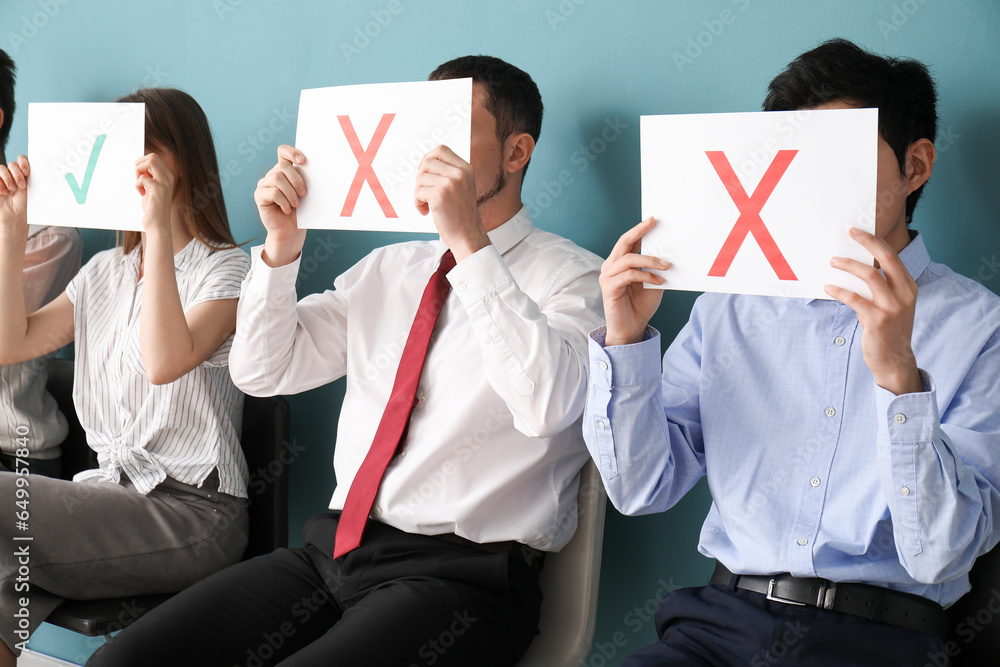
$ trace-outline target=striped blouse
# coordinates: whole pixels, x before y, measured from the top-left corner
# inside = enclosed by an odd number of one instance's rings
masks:
[[[77,474],[74,482],[119,482],[123,472],[144,495],[167,477],[199,487],[213,470],[218,469],[221,493],[247,498],[248,471],[239,442],[242,422],[243,394],[232,383],[227,364],[232,336],[208,359],[175,382],[158,386],[150,383],[143,367],[139,334],[143,280],[139,280],[139,251],[125,255],[117,248],[96,254],[67,287],[67,294],[74,305],[75,347],[74,402],[90,446],[97,452],[100,468]],[[212,250],[194,239],[175,256],[176,278],[184,312],[200,303],[212,300],[239,298],[241,282],[249,268],[249,257],[240,249]]]

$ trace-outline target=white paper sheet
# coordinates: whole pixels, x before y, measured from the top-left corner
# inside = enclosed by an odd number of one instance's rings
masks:
[[[466,161],[470,160],[472,80],[468,78],[437,81],[356,85],[302,90],[300,98],[295,146],[306,155],[306,163],[300,167],[309,191],[298,208],[297,219],[299,228],[419,232],[436,233],[431,216],[421,216],[414,206],[414,188],[417,165],[431,148],[444,144]]]
[[[825,284],[841,285],[870,299],[870,292],[861,280],[829,265],[831,256],[850,257],[871,265],[873,257],[847,235],[851,225],[874,233],[878,142],[877,109],[842,109],[810,111],[641,116],[642,217],[657,217],[656,225],[643,239],[642,252],[671,261],[672,267],[661,274],[668,289],[830,299],[823,290]]]
[[[135,162],[144,155],[145,104],[97,103],[28,103],[28,155],[31,171],[28,181],[28,220],[30,224],[105,229],[142,231],[142,198],[135,188]]]

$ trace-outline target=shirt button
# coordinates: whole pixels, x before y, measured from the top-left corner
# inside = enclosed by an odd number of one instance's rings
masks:
[[[458,291],[463,292],[467,289],[467,287],[466,283],[462,282],[463,283],[459,283],[456,287]]]
[[[838,336],[834,341],[837,346],[842,346],[846,344],[846,340],[843,336]]]
[[[374,511],[376,515],[380,515],[382,514],[382,510],[380,507],[376,507],[375,506]]]
[[[598,423],[598,427],[601,429],[606,429],[607,425],[605,421],[599,419]]]
[[[418,397],[418,401],[421,403],[425,402],[427,397],[425,393],[421,393]]]
[[[404,449],[399,452],[399,458],[403,458],[406,456],[407,450]]]
[[[606,370],[608,369],[608,365],[606,362],[602,361],[600,363],[599,361],[599,366],[601,369],[602,370]]]
[[[907,486],[903,486],[900,490],[900,493],[905,496],[910,494],[910,490]]]
[[[832,407],[827,407],[825,411],[826,416],[830,418],[834,417],[836,414],[836,410]]]
[[[797,544],[801,546],[806,546],[808,543],[808,539],[803,537],[801,537],[797,539]]]
[[[818,477],[811,477],[810,482],[811,486],[816,487],[820,486],[821,482],[820,478]]]
[[[894,421],[899,424],[903,424],[906,420],[906,419],[905,415],[901,413],[897,413],[894,417]]]

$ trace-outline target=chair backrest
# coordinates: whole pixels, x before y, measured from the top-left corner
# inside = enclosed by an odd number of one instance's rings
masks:
[[[70,481],[77,472],[97,467],[96,453],[87,445],[85,432],[77,417],[74,406],[72,396],[74,365],[72,360],[62,359],[52,359],[49,364],[46,388],[56,401],[60,410],[66,418],[69,428],[67,438],[62,444],[62,478]]]
[[[243,560],[269,553],[275,549],[288,546],[288,468],[292,459],[289,447],[290,419],[289,404],[283,396],[262,398],[247,396],[245,400],[243,421],[242,446],[250,474],[248,488],[249,542],[244,554]]]
[[[971,590],[947,610],[952,636],[951,641],[946,643],[946,653],[953,658],[953,667],[975,667],[1000,664],[1000,545],[977,560],[970,574]],[[936,664],[945,664],[946,661],[937,661]]]
[[[516,667],[579,667],[590,652],[595,628],[606,504],[606,493],[598,471],[593,461],[588,461],[581,472],[577,506],[578,516],[577,530],[570,542],[560,552],[547,554],[540,582],[544,598],[541,609],[540,632]]]

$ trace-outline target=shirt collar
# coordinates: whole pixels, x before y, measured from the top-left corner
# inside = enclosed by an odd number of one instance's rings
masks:
[[[534,227],[526,208],[523,204],[519,211],[505,222],[487,233],[491,243],[498,251],[502,255],[512,248],[529,235]],[[439,241],[440,248],[437,254],[439,258],[446,250],[444,244]]]

